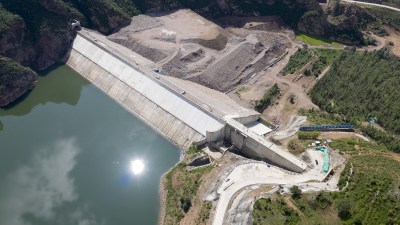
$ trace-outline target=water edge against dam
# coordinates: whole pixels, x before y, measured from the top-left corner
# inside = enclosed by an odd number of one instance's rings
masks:
[[[81,224],[89,225],[94,224],[156,224],[158,219],[159,203],[158,192],[160,177],[179,160],[179,149],[120,106],[74,71],[66,66],[59,66],[40,77],[36,88],[18,104],[9,109],[0,109],[0,120],[3,127],[0,133],[0,178],[2,182],[0,189],[0,224],[30,224],[34,225]]]

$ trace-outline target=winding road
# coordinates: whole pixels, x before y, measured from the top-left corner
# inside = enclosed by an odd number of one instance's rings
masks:
[[[398,8],[393,7],[381,4],[371,3],[359,1],[347,0],[342,0],[342,2],[344,2],[352,4],[357,4],[364,5],[375,6],[377,7],[390,9],[395,11],[400,12],[400,9]]]
[[[294,184],[298,186],[305,192],[312,192],[324,190],[327,191],[337,191],[337,184],[340,173],[335,173],[336,175],[326,182],[322,182],[326,178],[326,174],[322,173],[320,166],[314,163],[316,159],[321,162],[324,160],[322,153],[312,150],[308,150],[313,167],[301,174],[297,174],[286,171],[277,167],[268,165],[262,162],[246,163],[238,166],[229,173],[222,184],[218,188],[217,192],[219,197],[213,220],[213,225],[222,225],[227,224],[227,219],[225,218],[227,214],[233,214],[228,212],[230,205],[230,201],[245,188],[257,185],[282,185],[287,188],[291,187]],[[343,163],[344,158],[333,164],[333,168]],[[339,172],[342,169],[338,169]]]

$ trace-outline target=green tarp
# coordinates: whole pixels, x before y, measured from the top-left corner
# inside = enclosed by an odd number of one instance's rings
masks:
[[[324,157],[323,172],[326,173],[329,171],[329,157],[327,149],[324,147],[317,147],[316,150],[322,151],[324,153]]]

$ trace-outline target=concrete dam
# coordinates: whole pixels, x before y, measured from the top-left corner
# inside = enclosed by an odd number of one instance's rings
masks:
[[[132,113],[141,119],[181,148],[186,149],[193,143],[204,143],[224,140],[231,143],[245,155],[258,159],[265,160],[294,172],[303,172],[306,168],[306,164],[295,156],[264,138],[259,132],[263,129],[265,133],[271,130],[258,122],[260,114],[252,110],[246,109],[240,106],[234,101],[224,94],[192,82],[159,74],[142,65],[140,56],[126,48],[108,40],[106,37],[84,29],[79,31],[75,39],[68,59],[66,63]]]

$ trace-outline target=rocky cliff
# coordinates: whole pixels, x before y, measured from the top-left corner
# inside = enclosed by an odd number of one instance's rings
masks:
[[[375,19],[371,16],[361,7],[354,5],[340,5],[337,3],[330,7],[326,13],[322,13],[318,11],[308,11],[301,17],[298,23],[298,30],[302,32],[318,36],[323,36],[335,41],[350,45],[358,45],[363,44],[364,40],[361,30],[366,28],[367,24],[372,23]]]
[[[34,83],[35,83],[37,79],[37,75],[34,71],[27,67],[22,66],[18,63],[11,59],[4,57],[0,56],[0,107],[7,105],[12,102],[16,99],[21,96],[34,87]]]
[[[34,70],[41,70],[46,68],[63,59],[67,53],[74,38],[75,32],[71,27],[71,22],[75,19],[79,20],[85,26],[98,30],[103,33],[108,34],[130,23],[130,17],[137,12],[133,4],[130,0],[115,0],[115,2],[108,0],[66,0],[62,1],[58,0],[0,0],[0,56],[4,56],[12,59],[23,66],[32,68]],[[11,99],[13,96],[18,98],[20,92],[26,92],[34,86],[35,79],[24,70],[20,76],[22,83],[15,86],[10,85],[1,80],[0,85],[10,87],[18,87],[19,89],[14,92],[9,88],[3,90],[0,95],[0,99]],[[5,61],[2,63],[8,63],[11,61]],[[25,91],[20,90],[26,87]],[[29,85],[25,82],[31,82]]]

